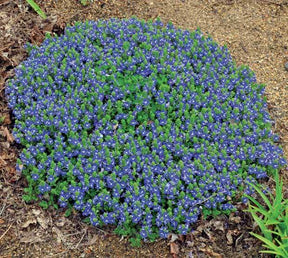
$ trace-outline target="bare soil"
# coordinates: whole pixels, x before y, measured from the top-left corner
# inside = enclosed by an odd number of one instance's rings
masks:
[[[284,67],[288,60],[288,0],[153,0],[97,0],[83,7],[78,0],[36,1],[47,14],[47,20],[41,19],[25,1],[0,0],[0,257],[198,257],[269,257],[259,254],[261,243],[251,236],[249,232],[258,230],[250,215],[242,211],[248,207],[238,204],[239,211],[228,216],[223,216],[206,220],[202,219],[196,224],[192,233],[185,236],[172,236],[170,240],[161,239],[153,243],[144,243],[141,248],[132,248],[127,238],[122,238],[115,235],[112,227],[96,228],[83,223],[77,212],[66,218],[63,210],[41,209],[36,203],[27,204],[22,200],[23,188],[28,183],[15,169],[15,163],[21,149],[14,141],[12,134],[13,120],[5,98],[5,81],[13,76],[13,69],[28,56],[23,46],[27,41],[38,45],[43,41],[46,33],[54,35],[63,33],[65,26],[79,20],[88,20],[107,19],[112,17],[125,18],[135,15],[139,18],[148,19],[161,18],[163,22],[172,21],[175,26],[185,29],[193,30],[199,27],[205,34],[209,34],[221,45],[227,45],[236,63],[249,65],[256,74],[258,82],[266,84],[266,95],[270,114],[274,121],[273,131],[278,134],[287,159],[288,155],[288,70]],[[288,172],[282,169],[281,173],[287,186]],[[273,189],[273,181],[271,177],[266,183]]]

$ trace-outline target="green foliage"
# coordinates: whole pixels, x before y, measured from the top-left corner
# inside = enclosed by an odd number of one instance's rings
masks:
[[[4,122],[5,118],[5,116],[0,116],[0,124],[2,124]]]
[[[84,6],[85,6],[89,5],[92,1],[93,0],[80,0],[80,3]]]
[[[262,97],[264,89],[256,84],[256,78],[248,68],[237,68],[227,50],[209,39],[205,39],[200,31],[191,32],[175,29],[170,22],[166,27],[160,20],[147,22],[134,19],[122,20],[113,19],[105,21],[78,23],[74,26],[66,28],[64,35],[57,37],[47,36],[41,47],[27,46],[29,59],[19,66],[5,90],[15,117],[14,139],[24,147],[17,165],[17,171],[27,178],[28,186],[25,190],[25,201],[40,200],[43,208],[50,206],[67,208],[66,216],[79,210],[94,226],[117,225],[116,234],[133,237],[132,244],[138,246],[140,237],[146,241],[154,241],[157,236],[167,238],[170,233],[187,234],[200,215],[215,216],[232,212],[235,195],[244,193],[253,194],[246,182],[254,182],[271,174],[286,163],[282,150],[272,143],[278,142],[278,137],[272,133],[268,111]],[[81,4],[87,4],[88,0],[82,0]]]
[[[39,203],[39,207],[40,206],[45,209],[48,209],[49,205],[46,201],[42,201]]]
[[[251,232],[251,234],[263,242],[263,246],[269,250],[260,251],[263,253],[275,254],[277,258],[278,257],[288,257],[288,199],[285,199],[283,195],[283,180],[279,181],[279,174],[275,172],[276,192],[275,198],[270,192],[269,194],[269,198],[261,191],[260,187],[255,185],[250,184],[256,191],[260,196],[265,203],[266,207],[260,204],[257,200],[250,196],[246,195],[246,196],[250,201],[249,209],[248,210],[251,214],[256,223],[258,224],[263,236]]]
[[[203,208],[202,212],[204,219],[206,219],[210,216],[213,216],[211,217],[215,218],[220,215],[222,214],[229,215],[230,215],[230,213],[234,212],[238,209],[234,208],[230,210],[220,211],[216,209],[209,209]]]
[[[26,0],[29,5],[36,11],[41,18],[46,19],[47,17],[46,15],[38,5],[32,0]]]
[[[131,238],[130,237],[130,242],[133,247],[141,247],[141,239],[139,234],[139,237]]]
[[[70,208],[66,208],[68,209],[66,210],[64,215],[66,216],[64,217],[69,217],[72,213],[73,208],[72,207],[68,207]]]

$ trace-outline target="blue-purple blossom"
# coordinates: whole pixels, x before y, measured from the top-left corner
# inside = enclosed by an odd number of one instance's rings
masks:
[[[155,233],[166,238],[171,231],[186,235],[201,213],[211,214],[215,211],[226,213],[234,209],[232,199],[244,193],[251,194],[253,190],[248,183],[264,178],[286,164],[282,150],[275,144],[280,138],[271,132],[271,122],[263,96],[264,86],[256,83],[255,74],[246,66],[237,67],[226,48],[217,45],[210,37],[206,37],[198,30],[191,32],[174,28],[171,23],[165,26],[160,21],[146,22],[133,18],[124,20],[113,19],[79,23],[66,29],[64,35],[57,37],[48,37],[41,46],[28,46],[29,56],[16,70],[16,76],[7,84],[6,93],[15,118],[14,134],[16,141],[22,144],[23,150],[19,158],[19,164],[23,165],[23,174],[27,177],[31,196],[49,195],[51,200],[57,199],[59,207],[73,207],[89,218],[92,225],[115,224],[123,235],[130,228],[135,228],[143,239],[150,239]],[[246,203],[247,198],[241,200]]]

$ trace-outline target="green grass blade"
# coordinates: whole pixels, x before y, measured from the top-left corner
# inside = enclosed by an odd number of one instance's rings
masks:
[[[283,237],[283,234],[280,233],[272,230],[268,230],[266,231],[272,234],[279,235],[277,236]]]
[[[288,250],[286,251],[286,250],[288,247],[288,243],[284,244],[281,244],[281,247],[285,249],[285,251],[286,253]]]
[[[279,220],[275,219],[271,218],[273,219],[269,219],[265,222],[265,226],[266,224],[267,226],[270,225],[277,225],[281,222]]]
[[[250,206],[248,210],[248,211],[256,213],[254,212],[256,212],[260,213],[265,216],[265,220],[264,218],[265,222],[270,216],[269,212],[267,212],[264,208],[263,210],[260,208],[254,206]]]
[[[283,197],[282,191],[283,187],[283,180],[279,181],[279,176],[277,172],[275,176],[276,188],[276,195],[273,202],[274,211],[272,212],[275,212],[274,215],[277,216],[277,214],[282,213],[282,210],[280,213],[279,211],[282,206],[283,208],[281,201],[282,203]]]
[[[48,18],[47,17],[46,15],[38,5],[32,0],[27,0],[28,3],[39,15],[41,17],[44,19]]]
[[[260,251],[258,252],[270,254],[281,255],[279,256],[285,258],[288,257],[284,254],[270,250],[262,250],[264,251]]]
[[[251,212],[251,214],[258,225],[260,227],[261,231],[265,237],[266,238],[271,241],[272,241],[272,234],[268,232],[268,230],[264,223],[263,222],[256,214],[257,213]]]
[[[278,244],[281,251],[282,253],[283,251],[284,257],[288,257],[288,251],[285,247],[285,246],[282,242],[277,239],[275,239]]]
[[[249,233],[263,242],[266,244],[262,246],[264,246],[269,249],[271,250],[260,251],[263,252],[269,252],[269,251],[274,254],[276,254],[282,256],[286,254],[282,252],[280,248],[273,243],[273,242],[262,236],[254,233],[253,232]]]
[[[259,209],[264,210],[266,209],[256,200],[252,197],[247,195],[244,196],[247,197],[250,201],[251,202],[256,205]]]
[[[247,183],[254,188],[262,198],[263,200],[269,208],[270,211],[272,209],[272,205],[269,200],[266,196],[260,189],[260,188],[255,185],[254,185],[250,183]]]
[[[261,253],[274,254],[280,257],[288,257],[288,235],[287,237],[288,229],[288,200],[283,198],[283,181],[279,179],[279,175],[277,173],[275,176],[275,181],[276,185],[275,190],[275,197],[270,192],[268,196],[262,192],[259,186],[249,183],[256,191],[262,198],[265,203],[268,207],[268,210],[264,207],[252,197],[245,195],[250,201],[249,209],[248,210],[251,214],[254,220],[258,225],[262,232],[263,236],[256,234],[252,232],[250,234],[257,238],[263,242],[263,246],[269,250],[260,251]],[[264,216],[263,220],[257,216],[258,213]],[[273,227],[273,229],[269,229],[268,227]]]

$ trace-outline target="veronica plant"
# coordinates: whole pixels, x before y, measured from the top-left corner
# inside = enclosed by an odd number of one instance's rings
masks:
[[[233,200],[244,193],[250,194],[253,190],[249,184],[278,170],[285,162],[282,151],[275,143],[279,138],[272,133],[266,101],[263,97],[264,85],[256,83],[255,75],[247,66],[236,67],[226,47],[220,47],[209,37],[204,37],[200,30],[190,31],[177,29],[170,23],[164,26],[160,20],[144,22],[133,18],[124,20],[113,19],[79,23],[66,29],[64,35],[46,39],[40,47],[28,46],[29,58],[17,68],[15,78],[8,83],[6,92],[15,117],[14,138],[24,146],[18,162],[29,184],[24,197],[26,201],[41,199],[42,207],[55,206],[78,209],[94,225],[118,224],[116,231],[120,234],[137,236],[132,240],[135,245],[140,239],[153,240],[158,237],[166,237],[171,232],[186,234],[201,213],[207,216],[234,211]]]

